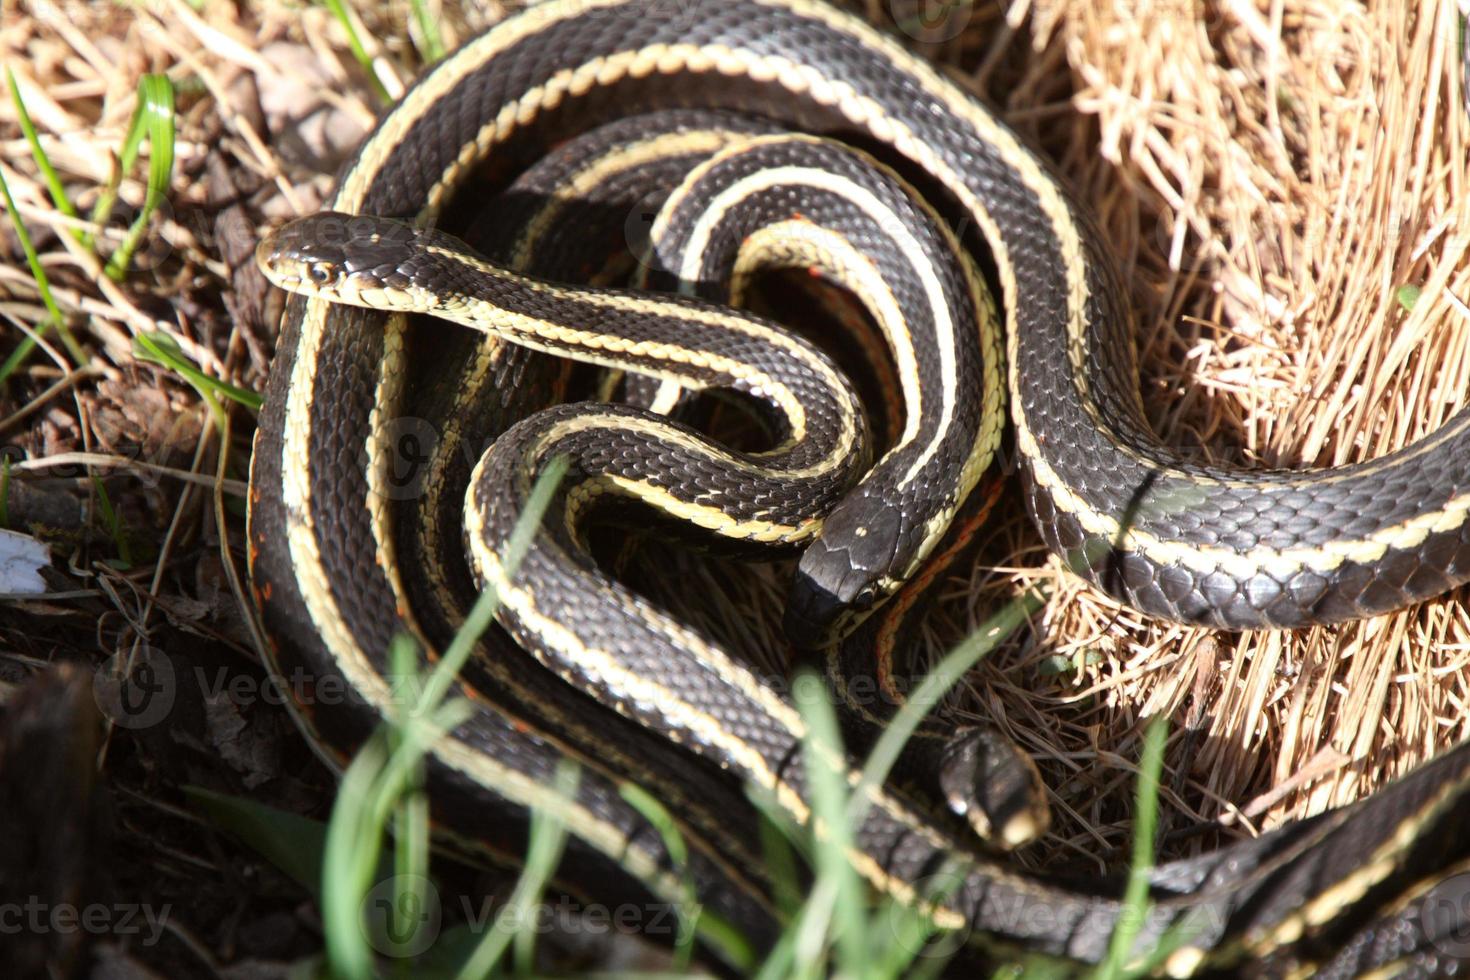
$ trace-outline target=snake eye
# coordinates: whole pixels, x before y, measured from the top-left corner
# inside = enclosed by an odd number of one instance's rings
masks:
[[[307,271],[310,278],[314,283],[324,286],[330,282],[333,277],[333,268],[330,263],[318,262],[310,265]]]

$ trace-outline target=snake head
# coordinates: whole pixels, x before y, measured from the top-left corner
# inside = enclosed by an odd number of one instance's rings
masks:
[[[840,640],[899,585],[893,570],[908,565],[913,535],[901,508],[859,489],[829,514],[820,534],[802,555],[785,611],[784,631],[797,647],[812,649],[825,647]]]
[[[431,280],[422,274],[425,266],[438,261],[435,249],[473,255],[471,250],[453,237],[398,220],[325,211],[292,221],[260,242],[256,250],[257,265],[273,284],[290,291],[335,302],[380,309],[418,309],[422,302],[420,283]]]

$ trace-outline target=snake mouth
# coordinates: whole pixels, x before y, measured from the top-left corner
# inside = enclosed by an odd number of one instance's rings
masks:
[[[254,252],[256,265],[272,284],[285,288],[290,288],[289,282],[299,283],[299,278],[283,269],[275,259],[275,255],[277,248],[275,235],[268,235],[257,243]]]
[[[861,485],[856,493],[826,516],[821,533],[802,555],[789,594],[784,624],[788,638],[801,649],[828,648],[846,637],[895,591],[901,582],[890,570],[911,564],[913,552],[911,527],[899,511],[879,496],[865,492]]]
[[[257,243],[254,253],[255,262],[261,272],[272,285],[287,291],[311,296],[318,295],[327,299],[334,299],[329,285],[314,283],[308,278],[308,265],[283,247],[283,235],[280,231],[267,236]],[[282,231],[289,231],[289,226]]]
[[[835,626],[848,608],[848,603],[804,573],[798,572],[791,589],[783,620],[783,630],[790,641],[800,649],[815,649],[823,647],[829,642]]]
[[[829,648],[842,640],[870,615],[878,604],[878,590],[865,584],[866,576],[854,575],[844,578],[834,590],[811,575],[799,569],[793,581],[783,619],[783,629],[788,639],[799,649],[811,650]]]

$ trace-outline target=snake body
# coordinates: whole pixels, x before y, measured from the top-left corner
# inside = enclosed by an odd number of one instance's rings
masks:
[[[279,671],[344,680],[348,707],[299,705],[302,722],[332,759],[349,754],[393,704],[385,651],[404,632],[435,657],[463,614],[445,489],[469,468],[459,449],[494,439],[473,475],[464,535],[476,572],[499,592],[507,633],[488,638],[463,687],[480,710],[432,751],[436,817],[465,846],[514,858],[530,806],[557,805],[548,785],[561,758],[587,763],[565,817],[580,842],[570,886],[674,901],[683,884],[661,837],[617,789],[623,780],[656,787],[691,843],[688,869],[701,902],[763,943],[774,928],[770,888],[741,823],[753,817],[738,784],[762,786],[799,821],[810,821],[810,780],[800,755],[805,726],[790,700],[704,638],[609,579],[587,555],[584,516],[633,501],[739,541],[804,546],[787,622],[797,640],[828,644],[938,552],[999,437],[1000,411],[991,401],[1003,360],[1031,509],[1044,538],[1082,575],[1148,614],[1224,627],[1292,626],[1371,615],[1441,592],[1470,578],[1470,413],[1462,412],[1429,439],[1373,463],[1315,474],[1227,471],[1194,465],[1158,444],[1142,419],[1123,295],[1093,227],[1042,164],[976,101],[893,41],[848,15],[811,0],[692,0],[664,10],[628,0],[553,0],[507,19],[434,68],[387,115],[344,172],[328,213],[289,227],[261,247],[262,264],[279,284],[309,294],[290,303],[251,464],[251,573]],[[1470,807],[1470,751],[1459,749],[1363,803],[1153,874],[1156,909],[1138,936],[1145,945],[1185,919],[1193,931],[1168,965],[1176,973],[1263,957],[1309,963],[1407,913],[1396,902],[1465,852],[1452,827]],[[506,180],[564,141],[614,121],[625,103],[660,110],[740,110],[760,118],[740,140],[708,122],[680,124],[709,145],[689,154],[653,234],[668,283],[695,296],[577,290],[511,247],[489,261],[428,224],[455,225],[456,192],[479,170]],[[848,857],[869,884],[986,945],[1094,962],[1103,955],[1121,907],[1109,882],[1064,885],[1021,872],[975,848],[953,825],[882,789],[868,789]],[[863,417],[834,363],[809,343],[715,302],[706,260],[742,271],[742,257],[779,251],[765,229],[785,223],[796,262],[813,262],[881,308],[896,282],[921,284],[897,308],[930,310],[931,322],[888,323],[908,419],[895,445],[864,477]],[[673,386],[738,391],[770,426],[772,447],[741,454],[634,406],[555,406],[520,421],[527,377],[548,369],[521,346],[639,372]],[[393,482],[394,436],[418,395],[429,399],[447,446],[409,500]],[[966,258],[936,273],[937,253],[964,245],[945,228],[960,219],[980,230],[1002,290],[1006,353],[987,337],[987,301]],[[514,573],[502,561],[539,474],[557,456],[572,462],[547,523]],[[1439,963],[1435,936],[1423,929],[1416,944],[1386,952],[1363,942],[1351,964]],[[410,355],[443,344],[470,366],[446,379],[413,374]],[[855,227],[877,250],[910,258],[898,280],[867,276]],[[405,314],[429,310],[493,336],[439,340],[449,326],[410,326]],[[709,187],[724,167],[723,185],[765,215],[747,228]],[[943,898],[927,898],[925,881],[955,855],[966,861]],[[862,151],[832,151],[774,128],[851,139]]]

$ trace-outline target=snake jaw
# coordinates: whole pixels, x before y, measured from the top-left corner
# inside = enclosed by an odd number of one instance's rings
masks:
[[[896,582],[890,570],[906,563],[906,543],[912,536],[900,511],[867,494],[861,488],[826,517],[821,534],[801,557],[786,608],[784,629],[795,646],[812,649],[830,646],[856,627],[882,600],[887,598]]]
[[[849,606],[842,597],[799,569],[793,582],[783,621],[783,630],[794,645],[802,649],[818,649],[831,645],[827,638],[832,632],[831,628]]]

